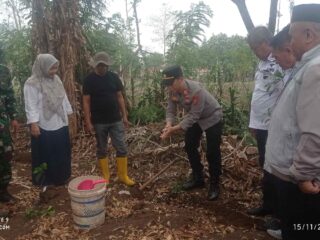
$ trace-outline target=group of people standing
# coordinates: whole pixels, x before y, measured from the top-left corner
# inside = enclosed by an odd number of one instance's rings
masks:
[[[62,186],[67,183],[71,175],[71,146],[68,125],[68,116],[73,112],[62,82],[57,74],[59,62],[52,54],[39,54],[33,64],[31,77],[27,79],[24,85],[24,97],[27,122],[30,128],[31,140],[32,170],[32,184],[43,188],[44,192],[48,186]],[[109,134],[116,152],[118,180],[129,186],[136,184],[127,176],[127,146],[125,142],[125,129],[128,125],[127,115],[122,92],[123,86],[117,74],[108,71],[108,67],[111,63],[110,58],[104,51],[95,55],[90,63],[93,70],[84,80],[83,89],[83,101],[86,129],[91,133],[95,133],[97,144],[97,154],[103,177],[109,181],[110,175],[107,154],[107,141]],[[16,119],[17,114],[15,101],[9,71],[4,65],[0,65],[0,94],[0,175],[0,203],[14,202],[14,198],[8,191],[8,186],[11,179],[11,168],[10,161],[12,157],[12,145],[10,133],[10,119],[12,128],[17,131],[19,125]],[[0,216],[8,215],[8,211],[1,211]]]
[[[34,185],[47,186],[53,185],[58,186],[66,184],[70,177],[71,173],[71,147],[68,126],[68,115],[73,113],[72,109],[61,81],[57,74],[59,63],[57,59],[50,54],[39,54],[37,57],[32,69],[32,76],[25,82],[24,91],[25,107],[27,122],[30,126],[31,138],[32,166],[32,181]],[[128,126],[127,114],[122,93],[123,87],[118,75],[108,70],[108,67],[111,63],[110,58],[106,52],[100,52],[95,55],[90,63],[93,70],[84,80],[83,89],[83,104],[86,129],[91,133],[95,133],[97,144],[97,155],[103,176],[108,182],[110,177],[106,146],[109,134],[113,145],[116,150],[116,156],[119,180],[129,186],[135,185],[134,183],[127,175],[127,147],[125,141],[125,131],[124,126]],[[33,171],[44,163],[46,164],[41,177],[37,177],[39,171]]]
[[[260,163],[264,171],[262,187],[263,191],[263,201],[261,207],[249,210],[249,214],[262,216],[271,214],[280,220],[280,231],[267,231],[273,236],[279,239],[291,240],[300,239],[320,240],[320,123],[318,119],[320,115],[320,19],[320,4],[302,4],[294,7],[290,24],[286,27],[273,38],[269,37],[266,29],[256,28],[248,35],[248,43],[260,60],[256,75],[256,85],[253,94],[249,128],[253,129],[258,145]],[[279,63],[283,73],[282,82],[278,81],[277,67],[274,62]],[[271,78],[273,81],[265,81]]]
[[[262,184],[263,198],[261,207],[248,210],[248,214],[262,216],[270,214],[279,219],[281,232],[278,237],[286,240],[305,239],[320,239],[320,187],[320,4],[302,4],[294,7],[290,24],[273,37],[266,27],[256,27],[248,35],[247,42],[260,61],[255,74],[255,86],[252,97],[249,128],[257,141],[259,156],[259,162],[264,174]],[[71,150],[68,128],[68,115],[72,114],[72,109],[61,81],[57,74],[59,62],[52,54],[39,54],[33,66],[32,75],[25,83],[24,90],[26,117],[31,133],[32,165],[33,170],[45,163],[44,177],[39,179],[33,173],[32,184],[43,186],[54,185],[64,185],[69,179],[71,172]],[[163,70],[163,84],[168,91],[168,105],[166,111],[166,124],[159,138],[165,139],[177,132],[185,131],[185,148],[192,171],[191,178],[182,185],[185,190],[205,187],[205,180],[200,155],[198,151],[203,131],[207,142],[206,155],[209,167],[209,179],[208,200],[218,199],[220,192],[221,160],[220,147],[223,123],[222,109],[217,100],[197,82],[184,78],[182,68],[175,64]],[[107,140],[109,136],[116,151],[117,173],[119,180],[128,186],[136,184],[128,175],[128,153],[125,141],[125,128],[129,125],[122,91],[123,86],[117,74],[108,70],[112,62],[107,53],[99,52],[93,58],[90,64],[94,70],[84,79],[83,90],[83,104],[85,124],[88,132],[95,133],[97,145],[97,157],[104,179],[110,180],[109,160],[107,156]],[[12,151],[8,126],[10,119],[13,127],[17,129],[16,114],[12,88],[7,68],[0,65],[1,80],[0,91],[0,152],[1,156],[0,171],[0,202],[9,202],[12,198],[7,189],[11,176],[11,170],[9,160]],[[176,123],[177,107],[182,107],[186,113],[181,122]]]
[[[259,157],[259,163],[263,171],[262,189],[263,197],[261,206],[247,211],[251,215],[262,216],[271,215],[278,220],[279,224],[275,229],[268,229],[268,233],[277,239],[291,240],[302,239],[315,240],[320,239],[320,89],[320,4],[302,4],[294,7],[290,24],[280,31],[276,36],[272,36],[266,27],[257,27],[250,31],[247,38],[248,44],[260,61],[255,74],[255,86],[252,97],[249,128],[257,142]],[[180,66],[167,67],[163,72],[163,83],[169,90],[168,106],[166,113],[166,124],[161,136],[162,140],[179,130],[185,130],[185,148],[192,171],[191,178],[182,187],[187,190],[204,186],[203,170],[198,149],[202,132],[205,132],[207,143],[206,157],[209,164],[209,185],[208,200],[216,200],[219,194],[219,178],[221,174],[221,158],[220,147],[222,127],[222,109],[216,100],[196,82],[184,78]],[[179,104],[187,113],[181,122],[174,125],[176,111]]]

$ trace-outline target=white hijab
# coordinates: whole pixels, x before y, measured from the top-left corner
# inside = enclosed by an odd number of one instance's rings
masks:
[[[58,75],[55,74],[53,78],[49,76],[48,72],[53,65],[60,62],[54,57],[50,54],[39,54],[36,59],[33,65],[32,69],[32,73],[31,77],[27,79],[26,84],[32,85],[40,90],[43,96],[42,99],[44,118],[48,120],[54,115],[52,114],[57,114],[61,117],[64,122],[66,122],[66,119],[62,104],[66,94],[62,83]]]

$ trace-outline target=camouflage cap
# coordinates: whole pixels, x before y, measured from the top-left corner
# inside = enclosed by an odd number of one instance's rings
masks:
[[[113,63],[111,57],[105,52],[99,52],[95,54],[91,60],[89,64],[94,68],[99,64],[101,63],[106,65],[107,66],[113,65],[111,64]]]

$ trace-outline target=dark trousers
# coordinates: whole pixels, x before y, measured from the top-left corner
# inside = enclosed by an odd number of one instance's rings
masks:
[[[268,131],[267,130],[263,130],[257,129],[255,131],[255,136],[257,143],[258,150],[259,154],[259,165],[260,165],[262,169],[264,164],[265,158],[265,148],[268,135]]]
[[[306,194],[300,191],[298,185],[290,182],[284,181],[275,176],[274,176],[278,198],[279,206],[279,210],[280,218],[282,226],[282,234],[283,240],[320,240],[320,193],[315,195],[311,194]]]
[[[94,124],[95,134],[96,132],[97,150],[97,155],[98,159],[105,158],[107,155],[107,144],[108,136],[110,136],[113,147],[116,149],[116,156],[119,157],[123,157],[127,156],[127,146],[125,140],[125,130],[124,125],[122,121],[118,121],[118,122],[106,124]]]
[[[277,192],[276,187],[276,181],[275,176],[266,171],[263,171],[262,187],[263,199],[263,208],[271,212],[272,212],[273,216],[279,218],[279,209]]]
[[[218,179],[221,174],[221,154],[220,147],[222,131],[222,127],[223,123],[219,122],[205,131],[206,135],[207,145],[206,156],[209,166],[209,172],[211,179]],[[185,150],[188,156],[189,161],[194,174],[202,174],[203,169],[203,165],[201,163],[201,158],[198,150],[200,143],[201,137],[203,132],[198,123],[196,123],[186,131],[185,136]]]
[[[39,137],[31,137],[32,166],[32,181],[34,185],[42,186],[53,185],[62,185],[66,183],[69,178],[71,174],[71,146],[68,127],[63,127],[59,129],[52,131],[48,131],[40,129],[41,133]],[[47,164],[46,168],[42,165]]]
[[[10,159],[11,161],[12,152],[4,152],[2,147],[0,147],[0,193],[8,187],[6,186],[8,186],[12,176],[11,166]]]
[[[265,171],[263,171],[262,187],[263,197],[263,208],[272,212],[277,216],[277,199],[275,193],[275,183],[273,178],[272,180],[271,174]],[[265,149],[268,135],[268,131],[267,130],[255,129],[255,136],[257,143],[258,150],[259,156],[259,164],[262,169],[265,161]]]
[[[10,164],[12,157],[12,151],[11,138],[9,128],[9,124],[6,124],[4,127],[0,126],[0,193],[6,189],[9,184],[10,181],[12,176],[11,163]]]

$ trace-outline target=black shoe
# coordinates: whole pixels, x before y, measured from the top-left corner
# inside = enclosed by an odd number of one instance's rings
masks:
[[[272,214],[272,211],[268,209],[266,209],[261,206],[260,207],[254,208],[247,210],[247,214],[254,216],[264,216]]]
[[[190,179],[182,185],[182,188],[185,190],[191,190],[197,188],[201,188],[205,186],[204,177],[203,179],[203,174],[201,173],[196,174],[193,172]]]
[[[205,186],[205,182],[203,181],[196,181],[192,179],[189,180],[182,185],[184,186],[182,186],[184,190],[191,190],[197,188],[203,188]]]
[[[9,216],[10,213],[9,210],[0,210],[0,218],[4,218]]]
[[[7,203],[11,201],[13,201],[16,199],[6,190],[1,192],[0,193],[0,202],[5,203]]]
[[[209,201],[213,201],[218,199],[220,192],[220,188],[219,183],[220,178],[218,177],[211,177],[210,180],[210,185],[208,193],[208,199]]]
[[[215,182],[210,183],[210,185],[208,193],[208,200],[212,201],[218,199],[220,192],[219,182],[217,181],[213,181]]]
[[[265,219],[265,221],[264,225],[265,229],[277,230],[281,228],[280,220],[276,218],[272,217],[267,217],[269,218]]]

